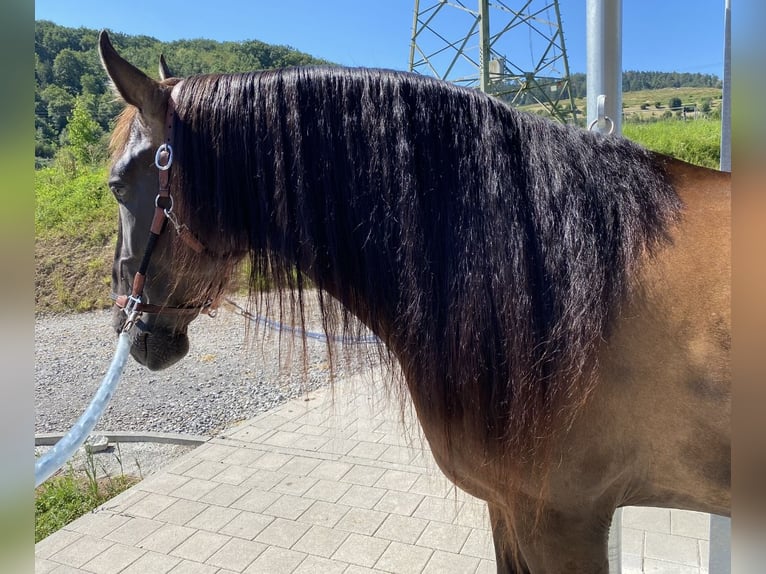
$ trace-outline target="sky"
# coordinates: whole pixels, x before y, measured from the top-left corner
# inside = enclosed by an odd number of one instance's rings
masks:
[[[267,43],[285,45],[338,64],[408,70],[415,0],[133,0],[129,2],[110,0],[35,0],[35,17],[66,26],[109,30],[134,35],[147,35],[163,41],[204,38],[222,41],[260,40]],[[628,0],[623,3],[623,70],[696,72],[723,76],[723,28],[724,0],[675,0],[668,2],[656,0]],[[586,0],[559,0],[570,69],[572,73],[586,71]],[[463,20],[458,9],[442,11],[439,29],[451,34],[450,41],[459,36]],[[514,42],[520,42],[519,53],[534,55],[540,48],[527,28]],[[525,62],[524,56],[506,54],[507,60]],[[421,10],[435,4],[435,0],[420,0]],[[521,5],[520,1],[504,0],[509,7]],[[473,7],[473,0],[463,0],[464,4]],[[541,6],[546,3],[538,0],[531,5]],[[423,36],[423,48],[429,48]],[[165,54],[171,63],[173,54]]]

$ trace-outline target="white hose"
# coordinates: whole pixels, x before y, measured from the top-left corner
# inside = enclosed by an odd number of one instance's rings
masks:
[[[43,456],[38,459],[35,464],[35,487],[39,486],[59,469],[85,441],[103,413],[116,388],[128,357],[131,345],[130,337],[127,332],[123,332],[119,335],[116,351],[108,370],[99,388],[85,411],[65,435]]]

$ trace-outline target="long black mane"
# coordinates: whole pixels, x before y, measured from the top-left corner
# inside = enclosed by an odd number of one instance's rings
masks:
[[[466,409],[482,409],[488,438],[501,440],[518,455],[526,453],[559,424],[565,423],[590,390],[595,353],[629,289],[634,268],[661,241],[680,210],[680,202],[653,155],[625,139],[597,135],[524,114],[480,93],[416,75],[386,71],[334,68],[299,68],[276,71],[186,78],[176,90],[174,194],[182,218],[214,253],[250,255],[254,279],[266,272],[288,279],[300,290],[304,274],[343,303],[382,338],[448,428]]]

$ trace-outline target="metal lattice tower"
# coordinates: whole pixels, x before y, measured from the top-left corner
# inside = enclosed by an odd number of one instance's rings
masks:
[[[534,0],[415,0],[409,67],[410,71],[426,74],[461,85],[478,88],[517,106],[540,104],[552,116],[563,122],[574,122],[576,110],[570,87],[569,71],[558,1]]]

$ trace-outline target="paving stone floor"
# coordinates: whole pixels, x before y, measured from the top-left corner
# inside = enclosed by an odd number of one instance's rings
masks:
[[[426,574],[488,574],[496,572],[485,505],[456,488],[439,472],[409,412],[404,413],[378,389],[382,387],[359,377],[337,382],[334,391],[321,389],[240,425],[198,447],[99,508],[36,544],[36,573],[145,574],[305,574],[421,573]],[[656,508],[626,508],[622,520],[622,571],[627,574],[650,572],[706,574],[709,546],[709,515]]]

